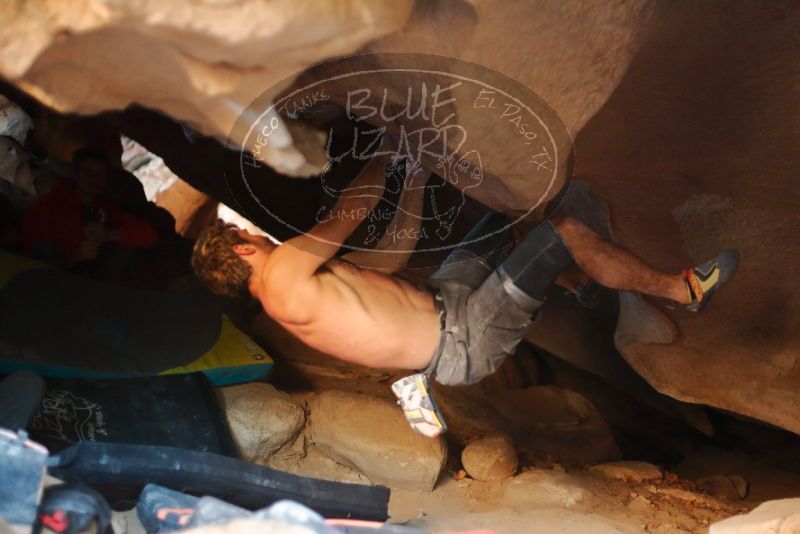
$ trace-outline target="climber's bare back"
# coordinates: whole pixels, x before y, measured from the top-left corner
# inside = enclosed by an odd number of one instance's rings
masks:
[[[294,284],[271,284],[267,281],[264,288],[252,288],[271,317],[309,346],[346,361],[374,367],[417,369],[427,367],[439,342],[440,325],[432,294],[401,279],[375,271],[360,268],[346,261],[334,259],[325,263],[307,281]],[[293,248],[290,242],[277,248],[272,254],[267,268],[281,273],[281,266],[275,263],[286,261],[289,269],[301,252]],[[281,305],[289,301],[291,306]]]

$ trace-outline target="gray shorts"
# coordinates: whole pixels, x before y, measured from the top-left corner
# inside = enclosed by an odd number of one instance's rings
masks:
[[[456,248],[428,281],[433,290],[442,321],[442,327],[439,345],[430,364],[423,372],[433,376],[437,382],[446,385],[464,385],[476,383],[496,371],[508,356],[514,353],[541,302],[533,300],[533,305],[523,309],[510,293],[516,290],[503,267],[503,262],[510,254],[513,243],[507,243],[489,255],[479,256],[467,248]],[[551,260],[564,246],[551,224],[545,221],[542,231],[535,233],[533,246],[542,252],[532,259],[534,267],[541,266],[541,275],[553,280],[562,267]]]

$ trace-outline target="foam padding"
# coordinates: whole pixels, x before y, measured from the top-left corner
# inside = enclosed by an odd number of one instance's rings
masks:
[[[273,361],[254,341],[241,331],[203,293],[170,291],[158,292],[128,288],[86,279],[7,252],[0,251],[0,374],[29,368],[44,376],[67,378],[121,378],[203,372],[216,386],[255,380],[264,377],[272,367]]]

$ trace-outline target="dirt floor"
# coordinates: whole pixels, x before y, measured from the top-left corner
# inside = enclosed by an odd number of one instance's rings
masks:
[[[504,482],[481,482],[469,479],[456,480],[452,474],[444,476],[430,495],[399,490],[393,491],[390,506],[391,521],[441,532],[455,530],[491,529],[500,534],[526,533],[530,531],[568,533],[642,532],[655,533],[707,533],[709,524],[749,511],[763,501],[800,495],[800,474],[783,470],[740,454],[728,454],[720,450],[706,450],[698,453],[677,468],[687,479],[669,471],[661,481],[640,483],[609,479],[588,470],[569,470],[562,486],[553,486],[549,493],[544,493],[524,482],[530,470]],[[749,484],[747,499],[733,501],[708,495],[693,481],[697,478],[719,472],[743,473]],[[549,472],[562,473],[563,468],[556,466]],[[571,497],[578,495],[577,502],[571,502]]]
[[[437,532],[489,528],[500,534],[526,533],[532,531],[574,533],[599,532],[698,533],[707,532],[710,524],[734,515],[745,513],[764,501],[797,496],[800,492],[800,474],[777,467],[764,460],[722,450],[708,448],[698,451],[674,469],[682,476],[668,470],[662,480],[639,483],[610,479],[586,469],[567,470],[568,479],[545,494],[525,483],[526,476],[539,468],[523,472],[513,479],[501,482],[481,482],[469,479],[456,480],[453,474],[445,475],[431,494],[423,494],[394,490],[390,506],[391,521],[426,528]],[[714,473],[740,473],[748,482],[748,496],[742,500],[710,496],[697,486],[696,480]],[[544,466],[545,471],[559,473],[565,470],[557,466]],[[569,497],[577,494],[580,498],[574,504]]]
[[[747,507],[723,504],[711,499],[706,502],[690,502],[659,492],[682,487],[679,481],[656,484],[634,484],[615,481],[611,482],[581,472],[576,476],[592,494],[586,502],[559,506],[546,499],[542,502],[533,496],[527,500],[524,495],[509,496],[506,490],[513,482],[494,483],[451,479],[443,480],[431,495],[394,490],[390,506],[391,521],[441,532],[455,530],[491,529],[500,534],[528,533],[535,529],[540,532],[575,533],[649,532],[660,533],[705,532],[709,524],[738,513]]]

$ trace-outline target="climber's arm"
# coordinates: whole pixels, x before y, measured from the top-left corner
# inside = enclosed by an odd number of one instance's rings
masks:
[[[342,244],[375,207],[383,196],[386,167],[389,157],[376,157],[371,160],[345,190],[329,213],[325,214],[325,220],[316,225],[306,233],[286,241],[272,252],[265,266],[262,283],[268,286],[272,280],[284,290],[311,281],[320,266],[336,255]]]
[[[343,255],[343,259],[361,267],[372,269],[387,273],[393,273],[405,267],[415,248],[420,235],[420,228],[423,217],[424,199],[426,185],[432,173],[422,168],[411,170],[412,176],[407,176],[403,183],[403,187],[396,211],[392,220],[387,227],[387,231],[372,250],[359,250]]]

